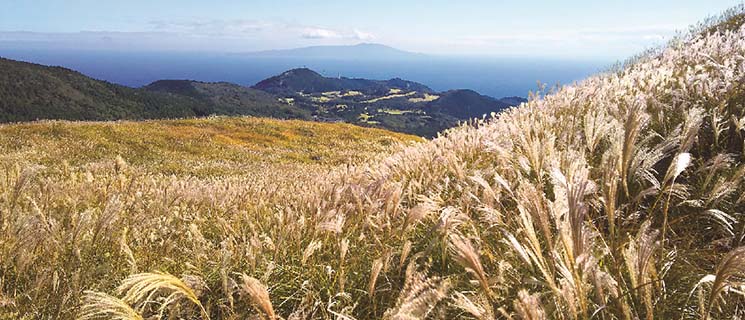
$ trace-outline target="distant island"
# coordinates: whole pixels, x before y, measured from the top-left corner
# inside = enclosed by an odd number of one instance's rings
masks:
[[[428,56],[421,53],[414,53],[375,43],[362,43],[354,45],[320,46],[314,46],[282,50],[270,50],[242,53],[239,55],[257,57],[288,58],[329,59],[394,60],[401,60],[422,58]]]

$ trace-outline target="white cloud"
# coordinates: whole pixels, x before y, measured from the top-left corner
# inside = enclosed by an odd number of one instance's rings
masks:
[[[211,36],[234,37],[242,37],[258,33],[267,31],[281,27],[273,23],[255,20],[200,20],[178,21],[169,21],[160,20],[149,23],[157,31],[178,33],[195,36]]]
[[[74,48],[124,50],[201,50],[208,51],[255,51],[299,47],[311,45],[340,45],[371,41],[377,38],[374,34],[352,27],[331,28],[327,26],[309,25],[290,23],[279,20],[223,19],[211,19],[194,18],[190,19],[156,20],[148,22],[143,31],[133,32],[122,32],[101,30],[90,32],[86,31],[74,32],[48,32],[0,31],[0,47],[7,46],[12,42],[19,47],[27,46],[31,42],[51,48]]]
[[[377,37],[373,34],[368,32],[366,32],[356,29],[354,29],[354,38],[358,40],[365,41],[370,41],[375,39]]]
[[[306,39],[330,39],[345,40],[368,41],[376,39],[374,34],[357,29],[352,29],[352,32],[348,31],[338,30],[320,27],[304,27],[300,29],[300,37]]]
[[[301,33],[301,37],[307,39],[334,39],[343,38],[339,32],[333,30],[322,28],[318,28],[306,27],[308,28],[303,28]]]

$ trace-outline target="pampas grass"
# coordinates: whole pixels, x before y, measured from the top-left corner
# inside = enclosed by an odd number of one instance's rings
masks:
[[[203,317],[209,320],[209,316],[192,288],[191,288],[180,279],[172,275],[161,272],[135,274],[127,277],[117,289],[118,292],[123,295],[122,301],[138,306],[138,310],[142,311],[145,310],[148,304],[156,302],[160,303],[160,314],[162,315],[169,305],[178,303],[180,299],[185,299],[197,306],[200,310]],[[158,301],[155,299],[159,293],[167,295],[164,300]]]
[[[458,234],[450,234],[449,241],[451,252],[455,257],[457,262],[467,270],[471,272],[475,275],[484,291],[490,293],[491,291],[487,277],[480,260],[480,255],[473,246],[470,240]]]
[[[143,317],[129,305],[122,300],[104,293],[92,291],[84,291],[83,301],[78,318],[80,320],[106,319],[117,320],[143,320]]]
[[[376,284],[381,271],[382,271],[384,265],[383,258],[379,258],[373,261],[370,273],[368,284],[367,292],[370,297],[374,297],[376,290]]]
[[[526,290],[521,290],[518,294],[517,298],[514,302],[515,309],[517,314],[521,319],[528,320],[541,320],[548,319],[543,308],[540,300],[536,294],[529,294]]]
[[[385,312],[384,318],[393,320],[424,319],[432,312],[439,302],[445,298],[450,288],[450,283],[446,280],[438,278],[429,278],[422,272],[416,270],[416,263],[411,263],[407,269],[405,283],[394,307]]]
[[[732,288],[733,283],[741,284],[741,281],[734,282],[734,278],[740,276],[740,277],[745,276],[745,247],[738,247],[730,252],[722,258],[721,262],[717,266],[705,310],[702,311],[703,318],[708,319],[713,309],[716,305],[722,293]]]
[[[252,303],[254,305],[260,310],[271,320],[277,319],[269,296],[267,288],[258,280],[245,274],[241,274],[242,283],[241,288],[248,297]]]
[[[737,318],[745,308],[742,283],[745,189],[744,101],[745,33],[739,18],[703,27],[625,65],[574,84],[534,94],[529,102],[487,119],[471,120],[431,141],[399,146],[389,134],[340,125],[331,134],[318,124],[257,119],[227,118],[113,124],[48,122],[0,126],[0,318],[69,318],[80,317],[242,319],[254,317],[304,319],[416,319],[420,318],[641,319]],[[315,162],[311,154],[336,161]],[[163,140],[165,131],[179,134]]]

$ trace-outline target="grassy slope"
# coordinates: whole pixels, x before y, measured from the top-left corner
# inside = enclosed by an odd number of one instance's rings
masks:
[[[290,120],[281,120],[247,117],[212,117],[203,119],[103,122],[80,122],[48,121],[22,124],[0,125],[0,150],[4,151],[0,159],[20,159],[45,166],[56,167],[63,161],[73,166],[108,160],[117,155],[132,165],[142,167],[151,173],[209,175],[240,175],[239,169],[258,163],[269,163],[277,165],[314,164],[325,166],[356,163],[382,151],[390,149],[400,142],[417,141],[421,139],[412,136],[376,129],[367,129],[347,124],[332,124]]]
[[[273,217],[276,209],[288,202],[299,203],[301,195],[319,185],[312,182],[335,167],[370,161],[410,143],[421,141],[419,137],[351,125],[245,117],[211,117],[202,119],[101,122],[44,121],[29,123],[0,125],[0,241],[0,319],[73,318],[80,307],[82,289],[105,290],[136,268],[169,270],[169,263],[176,267],[189,259],[175,255],[171,242],[183,236],[190,238],[202,231],[177,232],[166,225],[187,223],[195,227],[203,221],[217,228],[216,221],[201,215],[202,210],[213,211],[217,219],[247,218],[256,214],[259,219]],[[146,240],[124,251],[111,246],[115,235]],[[105,223],[96,232],[83,226],[94,221]],[[55,286],[45,293],[30,282],[37,282]],[[236,257],[243,263],[255,263],[252,256]],[[127,257],[138,260],[132,264],[119,264]],[[22,213],[31,208],[42,215],[26,215]],[[202,256],[214,263],[217,256],[211,254]],[[191,217],[172,215],[176,210]],[[80,233],[81,239],[67,232]],[[107,213],[98,210],[108,206]],[[16,294],[21,291],[28,291],[22,296]],[[37,196],[50,197],[42,201]],[[117,227],[110,223],[123,223]]]
[[[70,168],[65,175],[55,176],[20,168],[0,176],[1,219],[0,263],[2,311],[9,317],[70,317],[74,315],[156,314],[159,303],[174,317],[242,319],[262,314],[287,318],[334,318],[342,314],[360,319],[472,318],[565,319],[685,319],[734,318],[745,306],[739,287],[745,264],[745,249],[741,248],[745,226],[745,159],[743,149],[745,87],[745,29],[733,32],[693,36],[657,55],[642,58],[619,72],[600,75],[508,111],[497,118],[454,130],[444,137],[409,147],[382,161],[301,176],[297,180],[266,178],[266,172],[246,172],[246,176],[197,179],[154,175],[120,161],[107,166]],[[147,299],[148,294],[164,298],[175,291],[174,300]]]

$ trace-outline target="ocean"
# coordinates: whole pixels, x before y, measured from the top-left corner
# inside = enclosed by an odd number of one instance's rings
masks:
[[[274,57],[258,57],[235,54],[165,52],[124,52],[102,51],[0,49],[0,57],[43,64],[67,67],[94,78],[133,87],[139,87],[160,79],[186,79],[211,82],[226,81],[248,86],[292,68],[305,67],[312,69],[326,76],[377,79],[401,78],[422,83],[438,91],[453,89],[471,89],[483,94],[495,97],[517,96],[526,97],[530,91],[537,91],[539,82],[550,86],[558,84],[569,84],[608,69],[614,62],[598,60],[537,58],[504,58],[425,56],[420,58],[401,60],[358,60],[353,57],[341,59],[313,59]]]

